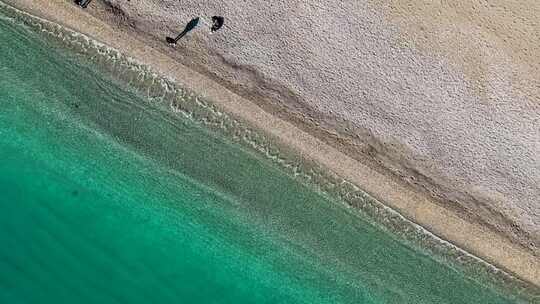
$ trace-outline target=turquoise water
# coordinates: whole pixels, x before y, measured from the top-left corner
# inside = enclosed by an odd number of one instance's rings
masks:
[[[453,303],[514,303],[496,291],[483,286],[473,279],[397,241],[356,214],[295,180],[269,161],[188,119],[150,101],[15,22],[0,17],[0,242],[0,303]]]

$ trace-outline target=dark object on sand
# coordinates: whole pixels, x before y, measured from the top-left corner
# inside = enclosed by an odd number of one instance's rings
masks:
[[[176,44],[179,39],[180,39],[190,31],[194,29],[198,24],[199,20],[199,17],[192,19],[186,26],[184,30],[175,38],[170,37],[166,37],[166,41],[169,43],[174,44]]]
[[[90,3],[93,0],[75,0],[75,3],[82,7],[82,8],[86,8]]]
[[[213,16],[212,18],[213,24],[211,28],[211,32],[212,30],[213,32],[218,30],[223,26],[224,22],[224,17],[220,16]]]

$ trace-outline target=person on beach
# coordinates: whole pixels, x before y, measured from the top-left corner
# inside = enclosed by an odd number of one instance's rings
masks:
[[[218,30],[223,26],[224,22],[224,17],[220,16],[213,16],[212,19],[213,24],[211,28],[211,31],[214,32]]]
[[[197,18],[192,19],[186,26],[184,30],[175,38],[170,37],[166,37],[166,41],[171,44],[176,44],[178,40],[179,40],[198,25],[199,21],[199,17],[195,17]]]
[[[75,0],[76,4],[77,4],[83,8],[85,8],[89,5],[92,0]]]

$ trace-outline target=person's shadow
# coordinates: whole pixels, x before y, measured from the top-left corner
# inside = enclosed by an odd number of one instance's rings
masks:
[[[188,23],[183,31],[175,38],[170,37],[166,37],[166,41],[169,43],[174,44],[176,44],[178,40],[179,40],[189,32],[195,28],[198,24],[199,20],[199,17],[195,17],[197,18],[194,18],[189,22]]]
[[[75,0],[74,2],[78,5],[82,7],[83,8],[87,8],[87,7],[90,3],[93,0]]]

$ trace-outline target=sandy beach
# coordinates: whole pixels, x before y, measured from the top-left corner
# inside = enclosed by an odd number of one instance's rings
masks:
[[[165,1],[94,1],[86,12],[68,1],[6,0],[9,4],[87,35],[121,51],[213,102],[221,109],[274,138],[281,144],[360,187],[374,197],[434,234],[531,283],[540,286],[540,209],[539,128],[540,106],[538,22],[526,12],[540,12],[534,1],[528,11],[517,5],[497,13],[483,7],[437,7],[439,19],[426,17],[431,8],[380,4],[376,2],[336,4],[319,2],[287,4],[283,1],[235,5],[231,0],[209,5],[187,0],[181,5]],[[203,14],[202,26],[175,48],[166,45],[162,39],[178,32],[190,18]],[[212,14],[227,15],[226,27],[215,33],[209,32],[209,18]],[[487,30],[490,26],[472,17],[495,13],[498,28]],[[454,22],[450,11],[466,11],[464,19]],[[519,23],[508,29],[503,23]]]

